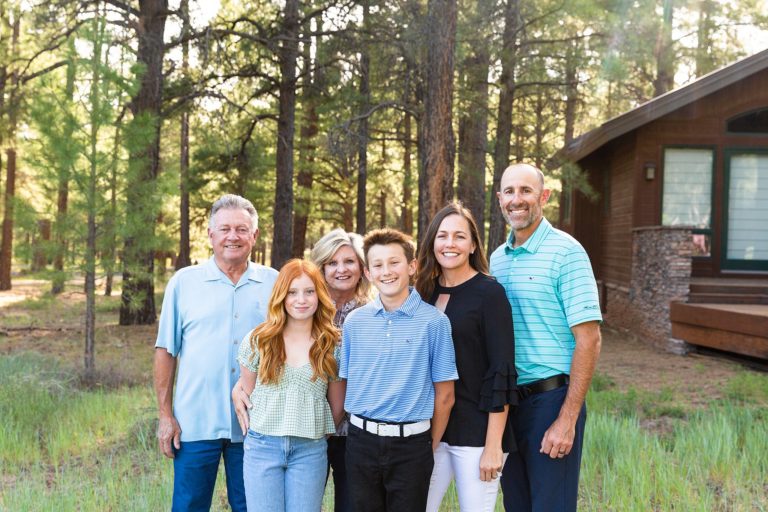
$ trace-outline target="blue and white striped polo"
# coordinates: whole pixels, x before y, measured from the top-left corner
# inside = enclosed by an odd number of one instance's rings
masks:
[[[339,375],[348,381],[344,409],[350,413],[385,422],[413,422],[430,419],[434,412],[434,382],[450,381],[458,379],[449,320],[443,313],[423,301],[415,290],[411,289],[409,296],[397,310],[386,312],[379,298],[350,313],[343,326],[342,349]]]
[[[566,233],[554,228],[544,217],[540,224],[527,241],[519,247],[513,248],[514,232],[510,233],[508,241],[494,251],[490,259],[490,269],[492,274],[505,289],[513,314],[515,341],[515,361],[520,385],[562,373],[569,374],[575,342],[571,327],[589,321],[602,321],[596,284],[588,256],[579,242]]]

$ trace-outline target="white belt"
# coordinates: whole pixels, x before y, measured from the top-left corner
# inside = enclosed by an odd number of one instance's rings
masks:
[[[430,429],[431,424],[430,420],[425,420],[413,423],[405,424],[399,424],[379,423],[365,419],[353,414],[350,417],[350,423],[355,426],[372,434],[380,436],[395,437],[407,437],[413,435],[424,433]]]

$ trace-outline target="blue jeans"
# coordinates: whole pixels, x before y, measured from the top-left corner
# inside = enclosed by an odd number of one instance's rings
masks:
[[[233,512],[246,512],[246,504],[243,483],[243,443],[233,443],[228,439],[182,442],[179,449],[175,450],[174,467],[174,483],[172,511],[210,511],[212,499],[220,459],[223,455],[229,504]]]
[[[518,451],[510,453],[503,469],[501,480],[505,510],[520,512],[575,512],[577,507],[579,475],[586,414],[586,405],[582,407],[576,423],[573,445],[569,454],[562,458],[552,458],[548,455],[539,452],[544,434],[557,417],[566,395],[569,386],[563,386],[557,389],[533,395],[521,401],[515,411],[510,413],[510,419],[516,438]]]
[[[243,472],[248,510],[261,510],[273,512],[316,512],[320,512],[321,508],[327,471],[327,444],[325,438],[313,439],[289,436],[273,436],[265,435],[249,430],[244,445]]]

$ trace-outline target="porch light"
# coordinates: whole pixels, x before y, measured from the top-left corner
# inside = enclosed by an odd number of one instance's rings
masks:
[[[644,175],[646,180],[651,181],[655,178],[656,165],[652,162],[646,162],[644,166]]]

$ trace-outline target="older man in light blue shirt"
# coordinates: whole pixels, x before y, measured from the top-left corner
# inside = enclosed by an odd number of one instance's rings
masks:
[[[173,510],[209,510],[220,459],[224,458],[229,502],[233,511],[246,511],[242,475],[243,438],[230,398],[232,388],[239,378],[239,366],[236,359],[239,343],[246,333],[265,319],[267,305],[277,274],[276,270],[248,261],[258,233],[256,210],[248,200],[234,195],[225,195],[213,204],[207,232],[215,255],[206,263],[182,269],[173,276],[166,287],[156,344],[154,372],[159,411],[158,441],[163,454],[174,459],[174,479]]]

